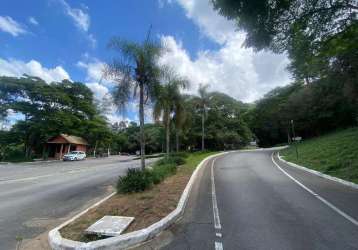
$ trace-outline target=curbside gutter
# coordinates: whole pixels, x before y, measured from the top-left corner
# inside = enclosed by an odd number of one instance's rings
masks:
[[[318,171],[304,167],[294,163],[286,161],[281,157],[279,151],[277,155],[280,161],[285,163],[288,165],[299,169],[313,174],[326,179],[337,182],[343,185],[348,186],[355,189],[358,189],[358,184],[351,182],[335,177],[325,174],[322,173]]]
[[[118,236],[95,241],[86,243],[71,240],[63,238],[60,233],[59,230],[90,210],[112,197],[115,193],[111,194],[95,204],[49,232],[48,237],[49,244],[53,250],[111,250],[126,249],[140,244],[154,237],[172,224],[183,215],[189,196],[192,187],[198,175],[200,169],[211,159],[231,152],[229,151],[209,156],[202,160],[192,174],[182,194],[175,210],[159,221],[146,228]]]

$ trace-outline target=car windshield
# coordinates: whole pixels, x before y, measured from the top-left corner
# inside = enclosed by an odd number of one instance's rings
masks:
[[[71,151],[70,154],[78,154],[80,152],[75,151]]]

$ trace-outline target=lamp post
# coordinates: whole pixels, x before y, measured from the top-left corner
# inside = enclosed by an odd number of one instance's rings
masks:
[[[294,126],[294,120],[291,120],[291,125],[293,137],[293,143],[295,147],[296,155],[297,160],[298,158],[298,149],[296,143],[295,129]]]

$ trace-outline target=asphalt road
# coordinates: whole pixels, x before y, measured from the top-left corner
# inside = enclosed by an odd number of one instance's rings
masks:
[[[182,220],[162,234],[162,238],[142,247],[142,249],[158,246],[164,249],[173,250],[193,249],[197,250],[204,249],[266,249],[282,250],[297,249],[358,249],[358,190],[347,187],[286,165],[275,160],[279,165],[280,169],[274,164],[271,158],[272,151],[249,152],[231,153],[216,159],[213,165],[210,161],[202,171],[200,179],[193,188],[186,211]],[[210,170],[213,166],[213,176]]]
[[[102,197],[110,192],[108,187],[116,182],[118,176],[124,174],[128,167],[139,167],[139,160],[132,161],[129,157],[113,157],[73,162],[61,162],[0,165],[0,250],[10,250],[15,248],[17,236],[26,239],[30,239],[38,235],[47,230],[49,226],[58,225],[60,220],[66,218],[71,214],[92,202],[97,198]]]

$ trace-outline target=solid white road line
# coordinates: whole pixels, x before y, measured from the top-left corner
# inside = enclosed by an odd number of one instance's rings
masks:
[[[352,223],[356,226],[358,226],[358,221],[341,210],[325,199],[307,187],[289,174],[278,165],[275,161],[273,157],[274,153],[272,153],[271,156],[272,161],[280,171],[281,171],[287,176],[291,179],[297,184],[305,190],[311,194],[326,205],[343,217]]]
[[[223,246],[221,242],[215,242],[215,250],[223,250]]]
[[[213,215],[214,217],[214,225],[215,229],[221,229],[221,226],[219,214],[217,203],[216,193],[215,188],[214,169],[215,159],[212,161],[211,168],[211,177],[212,195]]]

